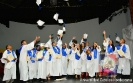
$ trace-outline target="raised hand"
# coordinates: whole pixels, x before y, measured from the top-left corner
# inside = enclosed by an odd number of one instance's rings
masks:
[[[36,36],[35,40],[38,41],[40,38],[40,36]]]
[[[52,37],[53,36],[49,35],[49,39],[52,39]]]
[[[103,32],[104,36],[106,33],[105,29]]]
[[[75,35],[72,39],[74,39],[72,40],[76,39]]]

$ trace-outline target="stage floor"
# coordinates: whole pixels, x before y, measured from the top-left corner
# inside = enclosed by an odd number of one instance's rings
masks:
[[[129,83],[133,83],[133,70],[132,68],[131,75],[129,76],[124,76],[118,75],[116,79],[112,79],[108,77],[104,77],[94,78],[86,78],[88,79],[84,78],[82,79],[78,78],[80,79],[75,79],[75,76],[66,76],[66,78],[67,80],[56,81],[54,80],[58,77],[51,77],[51,80],[50,81],[40,82],[33,81],[32,83],[85,83],[83,82],[87,83],[85,82],[92,83],[97,83],[95,82],[100,83],[117,83],[115,82],[120,83],[127,83],[125,82]],[[15,79],[15,83],[22,83],[21,80],[20,82],[18,78],[16,81]],[[2,78],[0,78],[0,83],[3,83],[5,82],[2,82]],[[29,81],[28,83],[30,83]]]

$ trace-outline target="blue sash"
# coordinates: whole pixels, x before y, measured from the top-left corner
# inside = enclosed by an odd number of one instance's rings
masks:
[[[125,54],[126,52],[126,45],[124,44],[122,48],[122,50]],[[120,50],[121,45],[119,45],[116,47],[118,51],[119,50]],[[120,56],[119,54],[119,58],[123,58]]]
[[[34,52],[33,54],[31,50],[28,50],[27,53],[30,58],[31,62],[34,63],[35,63],[35,60],[32,60],[32,59]]]
[[[87,60],[91,60],[92,58],[92,56],[87,55]]]
[[[21,51],[23,46],[21,46],[18,51],[20,55],[20,53]]]
[[[52,59],[52,55],[50,53],[49,57],[49,61],[53,60]]]
[[[15,54],[13,53],[15,53],[12,49],[12,54],[15,59]],[[7,52],[7,54],[10,54],[11,53],[8,49]],[[15,60],[10,61],[13,62],[15,62]]]
[[[113,49],[109,44],[107,49],[108,53],[112,53],[113,51]]]
[[[36,54],[37,50],[35,48],[33,51],[33,57],[36,58]]]
[[[75,59],[77,60],[81,59],[80,58],[76,52],[75,54]]]
[[[67,54],[64,47],[63,49],[62,47],[62,56],[67,56]]]
[[[54,46],[53,49],[55,53],[60,54],[60,50],[58,46]]]
[[[43,54],[41,55],[45,56],[45,55],[47,51],[48,50],[43,50]],[[41,58],[39,59],[38,60],[38,61],[42,61],[44,59]]]
[[[94,59],[98,58],[97,57],[97,49],[92,50],[94,51]]]
[[[72,54],[72,48],[69,53],[70,54]]]

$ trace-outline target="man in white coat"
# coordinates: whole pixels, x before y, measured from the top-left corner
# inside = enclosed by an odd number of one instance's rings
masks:
[[[122,55],[119,55],[119,53],[118,54],[119,56],[118,65],[117,73],[119,74],[126,75],[130,75],[130,69],[131,71],[130,65],[130,61],[131,59],[129,46],[126,44],[125,45],[125,40],[123,39],[121,39],[119,43],[121,44],[116,47],[118,51],[119,50],[120,50],[124,52],[124,55],[120,56]]]
[[[16,61],[17,57],[15,53],[12,49],[12,46],[11,45],[7,45],[6,48],[6,50],[5,50],[1,59],[1,62],[5,64],[4,68],[4,72],[3,81],[6,81],[6,83],[11,83],[15,80],[13,79],[16,79]]]
[[[25,40],[22,40],[21,43],[22,45],[19,51],[20,52],[19,63],[20,76],[20,80],[24,82],[28,81],[28,65],[27,61],[28,61],[27,51],[33,49],[34,48],[34,44],[40,39],[40,37],[36,37],[34,41],[29,44],[27,44]]]

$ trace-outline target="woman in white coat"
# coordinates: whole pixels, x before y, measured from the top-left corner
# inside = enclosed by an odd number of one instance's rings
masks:
[[[96,75],[97,78],[99,74],[100,71],[101,73],[100,69],[101,69],[99,62],[99,60],[101,48],[97,43],[98,42],[94,42],[93,44],[92,51],[94,54],[94,59],[95,63],[94,67],[95,66],[94,68]]]
[[[95,67],[94,65],[95,65],[94,57],[94,53],[93,52],[92,53],[90,49],[86,49],[86,51],[82,52],[81,57],[82,59],[85,63],[85,67],[84,67],[86,70],[86,79],[88,76],[93,77],[95,76],[95,69],[94,71]],[[82,65],[83,65],[83,64],[82,63]]]

